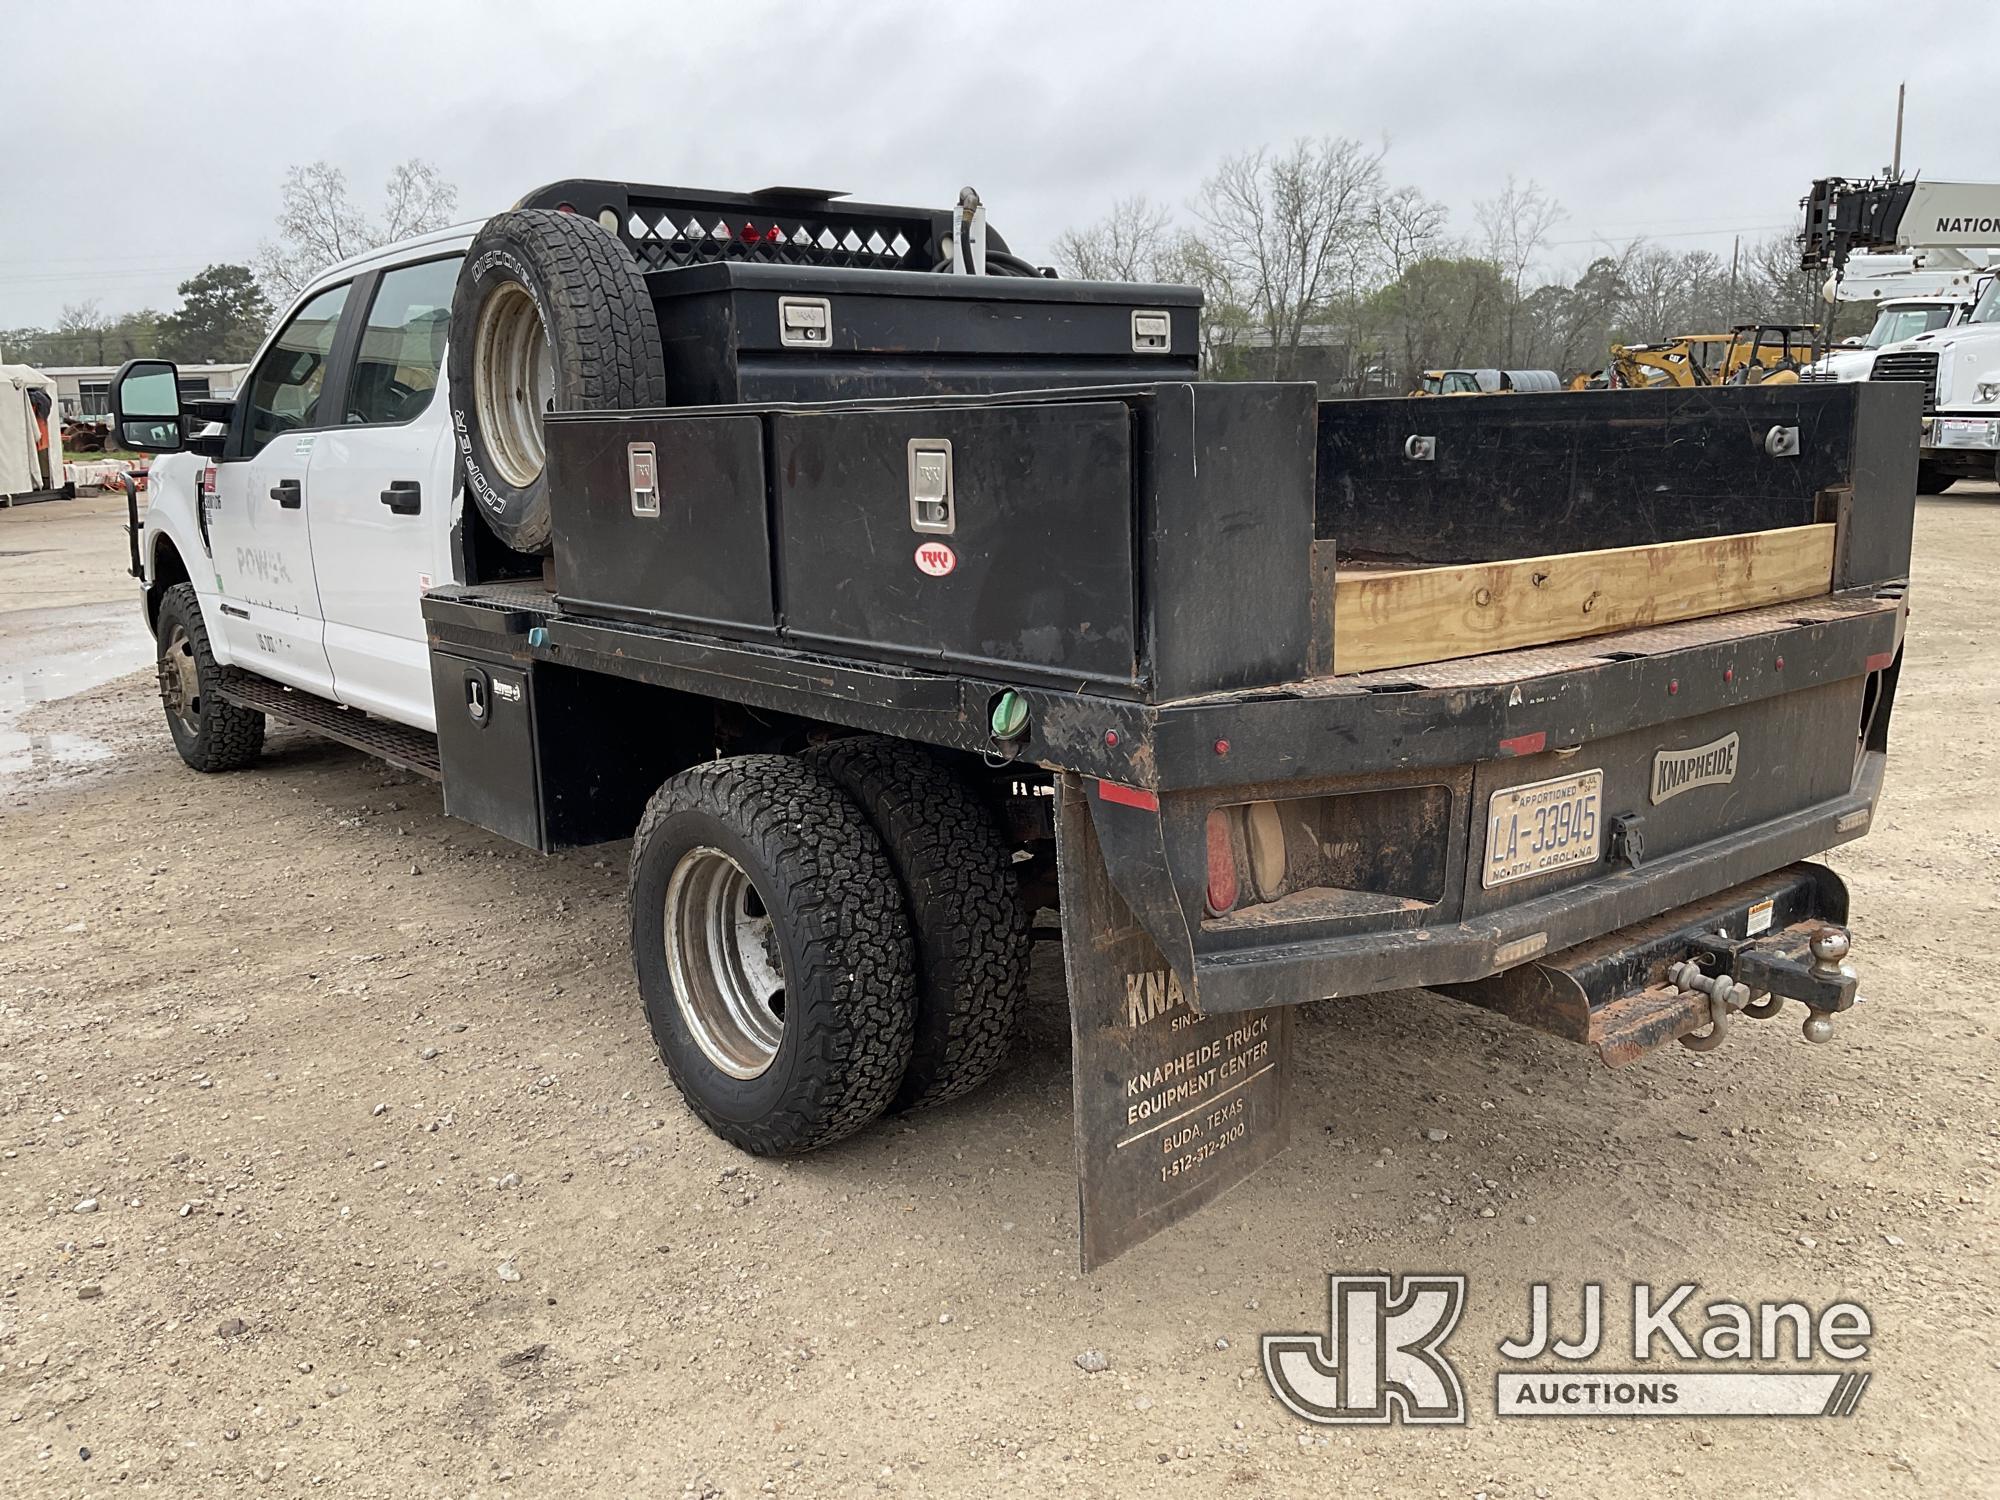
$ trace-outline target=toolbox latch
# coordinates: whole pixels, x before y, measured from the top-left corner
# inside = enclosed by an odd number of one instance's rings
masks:
[[[649,441],[628,443],[628,465],[632,515],[644,518],[660,516],[660,500],[657,478],[657,461],[655,444]]]
[[[917,532],[931,534],[952,534],[955,530],[955,507],[952,444],[948,439],[912,438],[908,444],[908,469],[911,527]]]
[[[1136,309],[1131,313],[1132,348],[1134,353],[1147,354],[1166,354],[1171,352],[1171,322],[1168,312],[1161,310]]]
[[[779,299],[780,341],[786,347],[825,348],[830,347],[832,320],[829,300],[821,297],[786,296]]]

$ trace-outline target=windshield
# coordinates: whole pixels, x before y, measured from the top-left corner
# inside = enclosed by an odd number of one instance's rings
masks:
[[[1968,320],[1973,323],[2000,323],[2000,277],[1988,282]]]
[[[1887,344],[1901,341],[1944,326],[1948,320],[1951,310],[1949,306],[1908,306],[1881,308],[1875,324],[1863,342],[1864,347],[1872,349],[1880,348]]]

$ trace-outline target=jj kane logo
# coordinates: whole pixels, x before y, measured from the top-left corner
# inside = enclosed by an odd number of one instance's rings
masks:
[[[1458,1371],[1442,1350],[1465,1309],[1466,1277],[1451,1275],[1408,1275],[1399,1279],[1378,1275],[1329,1275],[1329,1325],[1327,1334],[1265,1335],[1262,1341],[1263,1367],[1278,1401],[1304,1420],[1325,1424],[1347,1423],[1463,1425],[1467,1407]]]
[[[1866,1310],[1853,1302],[1835,1302],[1817,1311],[1801,1301],[1695,1303],[1698,1287],[1688,1282],[1662,1292],[1643,1282],[1630,1288],[1629,1349],[1634,1368],[1605,1369],[1589,1363],[1608,1348],[1603,1285],[1584,1283],[1577,1322],[1559,1330],[1548,1283],[1530,1287],[1525,1332],[1499,1342],[1494,1414],[1505,1417],[1562,1416],[1848,1416],[1856,1410],[1872,1376],[1850,1366],[1867,1356],[1874,1326]],[[1297,1417],[1318,1424],[1465,1424],[1468,1415],[1461,1373],[1444,1348],[1466,1309],[1467,1277],[1447,1274],[1329,1276],[1328,1331],[1263,1336],[1263,1370],[1276,1398]],[[1850,1368],[1801,1368],[1820,1359]]]

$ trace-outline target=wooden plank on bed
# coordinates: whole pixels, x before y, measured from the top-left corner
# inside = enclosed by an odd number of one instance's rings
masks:
[[[1635,627],[1704,617],[1826,594],[1831,588],[1836,526],[1817,524],[1758,532],[1524,559],[1417,569],[1340,571],[1334,591],[1334,667],[1338,674],[1371,671],[1576,639]]]

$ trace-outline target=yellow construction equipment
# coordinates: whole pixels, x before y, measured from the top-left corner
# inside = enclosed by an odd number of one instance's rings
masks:
[[[1812,362],[1814,326],[1769,323],[1739,325],[1728,334],[1688,334],[1658,343],[1611,346],[1611,362],[1603,371],[1571,380],[1570,389],[1680,387],[1796,381],[1798,370]]]
[[[1547,392],[1563,389],[1556,372],[1545,370],[1505,370],[1490,368],[1456,369],[1426,370],[1422,372],[1419,389],[1410,393],[1414,396],[1498,394],[1520,392]]]

